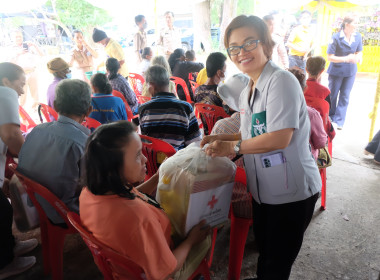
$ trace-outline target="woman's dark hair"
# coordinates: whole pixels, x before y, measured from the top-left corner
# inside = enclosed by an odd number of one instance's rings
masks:
[[[120,69],[120,64],[118,60],[114,58],[108,58],[106,62],[106,68],[109,73],[108,79],[109,78],[111,80],[117,78],[119,69]]]
[[[170,66],[172,73],[174,70],[174,68],[177,63],[178,61],[179,63],[180,58],[185,56],[185,53],[183,49],[181,48],[177,48],[179,49],[175,49],[173,53],[170,56],[168,60],[168,62]]]
[[[92,86],[96,88],[102,93],[107,94],[111,94],[113,90],[113,89],[106,75],[102,73],[97,73],[91,77],[91,82]]]
[[[343,21],[341,25],[341,29],[344,30],[346,25],[346,24],[350,24],[351,23],[356,19],[355,16],[351,15],[346,15],[343,20]]]
[[[4,86],[2,81],[5,77],[6,78],[11,82],[12,82],[19,79],[21,75],[25,73],[23,69],[19,66],[13,63],[7,62],[2,62],[4,63],[0,63],[0,86]]]
[[[239,28],[244,27],[250,27],[254,29],[257,33],[261,45],[262,43],[264,53],[269,60],[272,55],[275,42],[273,41],[267,25],[262,19],[256,16],[250,15],[252,16],[240,15],[232,20],[230,24],[227,27],[225,32],[224,43],[226,50],[229,46],[229,42],[232,31]]]
[[[85,171],[82,180],[83,182],[94,195],[103,195],[108,192],[111,192],[121,197],[125,197],[133,200],[136,196],[131,192],[131,188],[125,187],[135,182],[125,182],[122,172],[124,163],[124,146],[129,143],[131,135],[136,131],[135,125],[130,122],[124,121],[115,122],[101,125],[91,134],[87,141],[84,155]]]
[[[223,70],[224,65],[225,67],[225,62],[227,58],[223,53],[219,52],[214,52],[209,55],[206,61],[206,67],[207,77],[209,78],[214,77],[217,73],[218,70]]]
[[[292,73],[297,79],[302,89],[302,91],[304,91],[306,86],[305,79],[305,75],[301,68],[299,68],[295,66],[288,69],[288,71]]]
[[[151,49],[150,47],[145,47],[143,50],[142,54],[142,58],[144,59],[148,59],[146,57],[150,55],[152,50]]]

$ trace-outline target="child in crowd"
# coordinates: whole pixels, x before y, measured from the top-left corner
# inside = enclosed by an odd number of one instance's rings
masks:
[[[306,82],[306,88],[303,95],[307,96],[321,98],[327,101],[331,106],[330,97],[330,90],[324,86],[320,83],[322,74],[325,69],[326,61],[323,57],[319,56],[310,57],[307,61],[306,66],[306,72],[308,73],[309,77]]]
[[[128,120],[124,103],[122,99],[118,97],[111,95],[113,90],[111,85],[106,75],[102,73],[98,73],[91,77],[91,86],[94,93],[92,99],[92,104],[93,110],[90,115],[91,118],[95,119],[101,123],[106,123],[113,122],[119,120]]]
[[[185,61],[195,62],[196,60],[195,51],[193,50],[188,50],[187,52],[186,50],[185,57]],[[197,73],[193,72],[195,73],[191,73],[191,78],[189,73],[189,80],[191,80],[195,82],[197,77]]]
[[[145,73],[146,71],[149,67],[150,66],[153,55],[152,49],[150,47],[146,47],[143,49],[142,56],[142,61],[140,65],[140,71],[141,75],[145,77]]]

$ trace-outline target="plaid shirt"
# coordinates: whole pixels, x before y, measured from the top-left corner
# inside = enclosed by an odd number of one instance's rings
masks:
[[[136,95],[125,78],[119,74],[118,75],[118,76],[110,81],[112,88],[122,93],[127,101],[133,113],[137,110],[138,106],[138,101]]]

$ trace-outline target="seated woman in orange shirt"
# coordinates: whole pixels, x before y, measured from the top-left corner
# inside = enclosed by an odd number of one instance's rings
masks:
[[[187,279],[197,268],[207,253],[209,246],[209,237],[210,230],[202,221],[191,230],[185,240],[176,247],[172,246],[170,221],[158,203],[143,193],[152,193],[156,188],[158,181],[158,174],[154,175],[150,180],[135,188],[135,184],[144,180],[146,169],[145,164],[147,160],[142,153],[142,143],[133,124],[125,121],[121,121],[100,126],[89,138],[84,157],[86,170],[85,181],[87,185],[83,190],[80,196],[80,214],[83,225],[100,241],[133,261],[141,270],[148,280],[152,279],[156,280],[172,278],[177,279]],[[127,272],[120,269],[117,272],[120,279],[131,279]]]

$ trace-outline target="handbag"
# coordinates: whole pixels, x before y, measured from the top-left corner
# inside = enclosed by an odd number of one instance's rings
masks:
[[[318,168],[326,168],[332,165],[332,159],[329,153],[327,148],[326,147],[322,147],[324,148],[319,149],[319,153],[318,155],[317,162]]]

